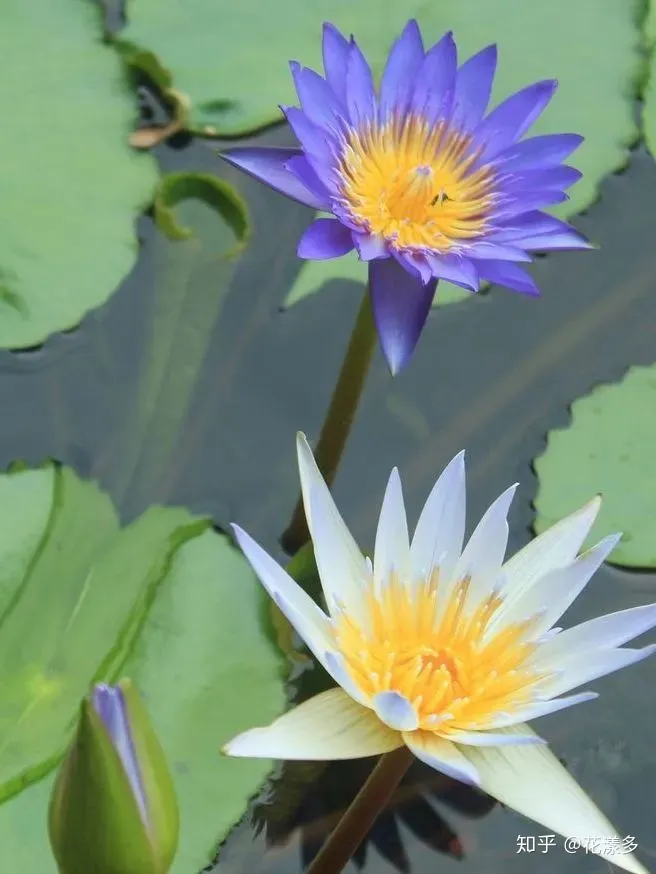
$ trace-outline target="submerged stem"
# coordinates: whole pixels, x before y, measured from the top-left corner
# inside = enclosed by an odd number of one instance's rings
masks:
[[[375,820],[384,808],[407,771],[413,759],[412,752],[404,745],[398,749],[382,756],[366,782],[337,825],[307,870],[306,874],[339,874],[346,865],[366,836]]]
[[[332,485],[355,415],[376,343],[376,333],[368,290],[365,290],[342,366],[320,434],[314,454],[318,466],[328,486]],[[291,522],[281,538],[281,543],[288,554],[293,555],[308,541],[309,535],[302,500],[299,496]]]

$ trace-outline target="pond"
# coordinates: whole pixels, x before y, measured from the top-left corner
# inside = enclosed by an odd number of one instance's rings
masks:
[[[59,325],[44,342],[0,352],[1,464],[36,468],[52,460],[84,482],[96,482],[127,527],[155,505],[183,508],[225,533],[237,521],[282,564],[288,560],[279,542],[299,496],[294,441],[298,429],[316,443],[362,295],[362,283],[336,276],[292,306],[284,304],[302,269],[295,247],[312,213],[224,163],[217,153],[237,140],[179,133],[151,149],[160,174],[203,174],[226,181],[247,205],[251,236],[240,251],[233,229],[204,200],[191,196],[173,207],[173,221],[192,230],[187,239],[170,240],[152,208],[138,218],[139,253],[135,265],[104,305],[91,308],[78,324]],[[573,404],[598,386],[622,382],[630,368],[654,365],[656,328],[656,163],[643,142],[631,149],[626,169],[603,175],[596,200],[572,217],[572,224],[598,247],[588,252],[557,252],[538,257],[530,271],[542,291],[538,300],[494,286],[433,308],[409,366],[393,379],[378,347],[332,493],[357,541],[371,551],[384,487],[393,465],[400,469],[410,521],[415,520],[437,475],[460,448],[466,448],[468,533],[494,498],[515,481],[520,482],[510,513],[509,555],[533,538],[539,481],[534,469],[554,431],[571,428]],[[301,874],[371,771],[373,759],[348,762],[288,762],[249,771],[243,785],[226,771],[208,773],[208,795],[195,773],[190,812],[181,801],[182,823],[202,809],[203,822],[174,872],[216,871],[220,874]],[[602,871],[611,866],[598,856],[539,845],[547,830],[484,795],[415,762],[353,861],[365,874],[497,871]],[[635,835],[644,864],[655,865],[656,755],[653,742],[655,664],[649,660],[596,682],[600,700],[541,719],[539,730],[568,769],[623,835]],[[180,722],[159,702],[152,707],[175,727],[174,749],[196,742],[195,721],[220,720],[198,743],[216,754],[230,735],[277,715],[287,699],[298,703],[331,683],[295,640],[273,673],[284,676],[262,714],[253,706],[254,723],[223,724],[218,703],[207,715],[198,701],[169,704],[189,708]],[[565,625],[656,600],[656,569],[605,563],[565,617]],[[155,698],[187,677],[179,652],[168,658],[163,648],[112,665],[111,680],[123,665],[147,663]],[[38,798],[20,813],[4,813],[35,787],[17,793],[0,764],[0,835],[15,831],[40,811]],[[264,682],[247,656],[236,653],[222,675],[212,673],[211,684],[229,684],[238,699],[242,657],[245,682]],[[226,646],[220,626],[213,640],[209,617],[189,660],[222,662]],[[239,144],[290,146],[295,140],[286,125],[278,122],[238,140]],[[646,393],[630,408],[634,417],[613,425],[612,436],[621,442],[653,416]],[[42,828],[37,821],[11,847],[12,870],[29,870],[45,858],[22,847]],[[646,450],[626,481],[656,483],[656,457]],[[150,110],[141,127],[169,116],[151,83],[142,95]],[[210,823],[220,778],[236,799]],[[255,609],[271,647],[276,646],[268,605],[258,600]],[[62,750],[33,759],[50,763],[39,772],[25,769],[27,783],[51,772]],[[597,433],[588,433],[591,456],[606,449],[603,417]],[[532,855],[518,852],[520,835],[539,839]],[[55,632],[40,613],[33,618],[44,639]],[[32,660],[46,676],[53,665],[38,650]],[[575,463],[558,484],[564,491],[579,475]],[[88,681],[101,678],[100,658],[88,667]],[[3,631],[4,577],[0,581],[0,639]],[[74,542],[86,532],[81,521],[70,529]],[[55,581],[74,564],[52,565]],[[188,764],[173,757],[173,769],[183,775]],[[0,693],[0,728],[9,710]],[[561,516],[576,507],[567,492]],[[15,513],[28,515],[18,494]],[[70,735],[70,717],[60,735]]]

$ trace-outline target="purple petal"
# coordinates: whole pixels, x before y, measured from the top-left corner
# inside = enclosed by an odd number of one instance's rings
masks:
[[[515,264],[508,262],[479,259],[475,262],[481,279],[494,283],[531,296],[539,296],[540,291],[531,276]]]
[[[299,241],[297,252],[298,257],[309,260],[326,260],[342,256],[354,248],[351,231],[334,218],[321,218],[315,220],[306,230]]]
[[[550,167],[524,170],[510,173],[507,181],[501,179],[499,183],[502,190],[512,192],[545,189],[557,189],[564,190],[577,182],[582,176],[581,170],[565,165],[559,165]]]
[[[497,45],[490,45],[466,61],[457,72],[452,117],[452,124],[456,129],[471,130],[480,122],[488,106],[497,63]]]
[[[322,126],[333,127],[344,111],[344,107],[331,87],[320,75],[313,70],[301,67],[297,62],[291,62],[290,67],[302,110],[312,123]]]
[[[286,167],[287,162],[294,158],[302,155],[301,149],[274,147],[244,147],[229,150],[220,154],[227,162],[289,197],[296,201],[313,208],[322,210],[326,209],[326,202],[303,185],[299,178]]]
[[[413,112],[424,117],[430,122],[434,122],[450,108],[454,90],[457,64],[457,49],[451,32],[447,32],[438,43],[427,52],[417,77],[417,81],[411,103],[411,108]]]
[[[94,708],[102,722],[118,755],[124,770],[144,823],[148,823],[146,798],[141,775],[130,730],[123,692],[119,687],[114,687],[103,684],[98,684],[92,689],[91,700]]]
[[[333,202],[332,209],[333,214],[340,220],[340,222],[353,231],[357,233],[364,233],[362,222],[356,219],[345,205],[337,200]]]
[[[550,189],[544,189],[537,191],[518,192],[517,196],[511,196],[503,203],[495,207],[495,218],[500,221],[506,221],[520,214],[567,201],[569,197],[566,192]]]
[[[371,70],[359,47],[354,41],[350,47],[346,75],[347,107],[351,121],[355,126],[374,120],[376,110],[375,89]]]
[[[540,115],[554,94],[558,83],[554,80],[545,80],[526,87],[505,100],[490,113],[475,130],[476,140],[484,147],[478,164],[491,160],[514,141],[522,136]]]
[[[395,111],[400,117],[405,113],[412,91],[416,77],[424,58],[424,51],[419,27],[415,20],[410,20],[391,49],[382,77],[380,89],[380,121],[384,122],[388,115]]]
[[[490,242],[481,241],[481,242],[467,244],[466,254],[468,257],[520,262],[531,262],[531,257],[527,255],[522,248]]]
[[[593,246],[577,231],[566,223],[554,217],[538,211],[533,211],[517,216],[489,236],[490,241],[515,244],[526,250],[543,251],[554,249],[589,249]]]
[[[369,287],[374,318],[383,352],[391,371],[394,376],[407,364],[415,347],[430,310],[436,287],[435,279],[424,285],[414,276],[410,274],[393,258],[369,262]]]
[[[572,230],[568,224],[550,215],[536,210],[526,212],[498,225],[494,232],[489,234],[489,239],[510,240],[520,240],[524,237],[547,233]]]
[[[335,26],[326,22],[323,27],[323,41],[322,45],[324,69],[327,81],[342,103],[346,104],[346,72],[349,49],[349,42],[338,30]]]
[[[428,255],[423,252],[407,250],[403,251],[396,250],[392,248],[391,254],[405,270],[420,280],[425,285],[433,279],[433,273],[428,260]]]
[[[459,255],[431,255],[427,259],[436,278],[445,280],[474,292],[478,291],[480,286],[478,272],[473,262]]]
[[[353,239],[361,261],[367,262],[377,259],[385,257],[389,255],[385,241],[382,237],[367,233],[357,232],[353,234]]]
[[[292,129],[298,139],[308,161],[319,178],[329,191],[336,195],[339,191],[340,182],[338,175],[333,138],[327,131],[313,124],[304,114],[301,110],[295,107],[282,108]]]
[[[325,211],[330,210],[330,193],[318,175],[305,155],[296,155],[289,160],[285,165],[289,172],[294,174],[304,186],[309,191],[316,197],[317,201],[325,204],[320,208]]]
[[[555,250],[584,250],[596,248],[581,235],[573,229],[557,233],[552,233],[532,236],[523,238],[521,241],[522,248],[529,251],[545,252]]]
[[[508,148],[499,153],[495,159],[495,164],[508,164],[507,169],[513,171],[523,169],[544,167],[558,164],[569,156],[583,141],[583,137],[576,134],[551,134],[532,137],[513,144]]]

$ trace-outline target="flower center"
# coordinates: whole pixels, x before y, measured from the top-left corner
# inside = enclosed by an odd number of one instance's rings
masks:
[[[531,701],[537,685],[545,679],[527,667],[526,661],[538,646],[527,639],[534,624],[533,619],[503,627],[494,633],[489,630],[490,622],[504,602],[500,595],[491,595],[472,609],[468,608],[470,581],[466,578],[455,586],[446,600],[439,598],[439,573],[413,588],[393,578],[377,596],[371,587],[366,596],[367,622],[360,625],[344,613],[335,620],[335,638],[351,676],[365,696],[370,699],[382,691],[396,691],[412,703],[418,715],[420,728],[447,736],[450,730],[483,730],[491,718],[501,713],[511,713]]]
[[[486,219],[493,201],[493,177],[488,167],[473,169],[478,156],[468,135],[450,130],[442,121],[432,127],[420,116],[410,116],[400,120],[394,118],[383,125],[371,125],[349,132],[344,139],[339,168],[343,205],[353,218],[370,233],[380,235],[400,248],[425,249],[445,253],[456,247],[458,242],[480,235],[486,229]]]

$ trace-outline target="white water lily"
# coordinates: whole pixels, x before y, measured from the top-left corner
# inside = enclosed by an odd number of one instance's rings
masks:
[[[622,645],[656,625],[656,605],[642,606],[593,619],[568,630],[553,627],[616,545],[619,535],[609,536],[583,554],[578,554],[601,506],[598,497],[548,530],[504,563],[508,535],[507,514],[516,486],[509,488],[488,508],[463,550],[465,523],[465,453],[455,456],[432,488],[410,542],[399,474],[394,468],[387,486],[377,528],[373,564],[359,549],[338,512],[303,434],[298,435],[297,445],[303,500],[328,613],[324,612],[251,537],[235,525],[235,537],[260,580],[319,661],[339,685],[292,709],[267,727],[249,729],[225,745],[226,755],[301,760],[349,759],[382,754],[406,744],[415,756],[439,771],[483,789],[498,800],[551,830],[591,847],[621,847],[621,837],[526,721],[597,697],[595,692],[564,693],[652,654],[656,645],[631,650]],[[636,874],[647,871],[633,854],[620,852],[603,857]]]

